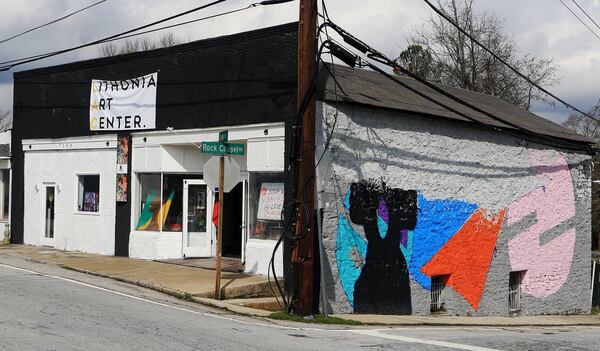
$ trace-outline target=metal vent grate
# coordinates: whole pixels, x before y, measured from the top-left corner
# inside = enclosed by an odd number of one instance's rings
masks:
[[[521,310],[521,282],[524,271],[513,271],[515,272],[510,272],[509,277],[509,312],[517,312]]]
[[[443,302],[443,294],[445,286],[443,276],[433,276],[431,282],[431,302],[430,311],[433,312],[444,311]]]

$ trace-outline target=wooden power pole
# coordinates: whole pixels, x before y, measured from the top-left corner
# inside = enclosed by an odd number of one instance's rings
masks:
[[[314,298],[315,236],[315,138],[316,131],[315,126],[316,102],[313,94],[303,114],[302,134],[297,171],[296,190],[297,209],[295,234],[296,238],[296,244],[293,249],[292,260],[297,266],[296,282],[297,294],[298,299],[294,307],[295,314],[310,315],[315,311]],[[298,71],[297,106],[299,113],[305,96],[311,88],[316,70],[317,40],[316,36],[318,11],[317,6],[317,0],[300,0],[298,39]]]

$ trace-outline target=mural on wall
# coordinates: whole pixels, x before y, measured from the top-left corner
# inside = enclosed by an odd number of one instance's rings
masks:
[[[435,256],[424,265],[421,271],[428,276],[446,276],[445,285],[450,286],[458,293],[472,306],[474,310],[478,310],[480,300],[484,290],[488,271],[491,263],[496,243],[505,215],[506,209],[502,210],[489,221],[484,210],[478,209],[469,219],[435,255]]]
[[[339,222],[338,249],[338,260],[345,262],[340,267],[340,274],[345,291],[356,312],[361,313],[396,314],[408,314],[412,312],[411,304],[410,283],[407,263],[399,246],[407,244],[406,234],[416,226],[417,195],[415,191],[388,188],[385,184],[365,180],[353,184],[345,202],[351,222],[363,226],[366,241],[356,233],[348,221],[342,217]]]
[[[410,263],[410,272],[413,278],[423,287],[429,290],[431,287],[431,278],[421,272],[421,268],[434,256],[467,221],[477,209],[477,205],[465,201],[453,200],[429,200],[419,193],[418,202],[418,218],[417,225],[413,233],[413,243],[412,249],[413,257]]]
[[[362,180],[351,185],[343,203],[349,216],[339,215],[336,255],[340,282],[349,302],[357,313],[411,313],[409,274],[425,289],[431,290],[431,276],[443,276],[445,285],[451,287],[469,303],[474,310],[478,310],[498,238],[504,221],[511,225],[531,215],[536,215],[536,223],[519,234],[507,243],[512,271],[524,271],[521,291],[536,297],[547,297],[558,291],[564,284],[569,274],[575,243],[575,228],[566,228],[561,235],[546,243],[541,236],[574,216],[575,212],[574,192],[570,170],[563,156],[553,151],[535,151],[530,158],[542,185],[495,214],[488,214],[476,204],[458,200],[429,199],[413,190],[392,189],[374,180]],[[351,223],[362,226],[364,235],[355,229]]]
[[[546,243],[542,236],[550,230],[573,217],[575,213],[575,202],[573,184],[570,170],[567,162],[563,156],[556,152],[550,151],[535,151],[530,157],[531,163],[535,167],[542,185],[522,198],[509,205],[507,223],[512,224],[529,215],[535,214],[536,223],[525,230],[509,241],[508,246],[509,258],[513,271],[526,271],[522,279],[522,291],[535,297],[544,298],[556,293],[566,281],[570,270],[574,252],[576,231],[573,224],[560,235]]]

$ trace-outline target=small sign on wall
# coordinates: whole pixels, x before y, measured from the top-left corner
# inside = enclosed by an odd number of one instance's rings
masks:
[[[260,191],[259,203],[258,204],[257,219],[262,220],[274,220],[278,221],[281,220],[281,213],[283,208],[284,196],[284,183],[262,183]]]
[[[129,148],[129,138],[125,137],[118,137],[117,156],[117,174],[127,174],[128,168],[129,152],[128,154]]]
[[[116,202],[128,202],[127,195],[128,178],[126,174],[118,174],[117,177]]]
[[[91,85],[89,119],[90,130],[97,131],[134,130],[155,129],[156,111],[157,73],[153,73],[145,76],[129,79],[112,81],[102,80],[92,80]]]
[[[127,172],[128,174],[129,150],[129,137],[118,137],[117,154],[117,173],[116,196],[116,202],[128,202],[127,194],[128,180]]]

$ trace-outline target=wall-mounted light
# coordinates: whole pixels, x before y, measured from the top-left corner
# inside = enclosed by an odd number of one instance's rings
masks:
[[[57,193],[60,193],[61,192],[60,187],[60,185],[58,184],[56,184],[56,189]]]
[[[267,129],[265,129],[263,133],[264,133],[265,136],[269,134],[269,130]]]
[[[34,184],[34,189],[36,193],[39,192],[39,188],[37,184]]]
[[[147,138],[145,137],[144,136],[142,140],[144,141],[142,142],[147,142]]]

